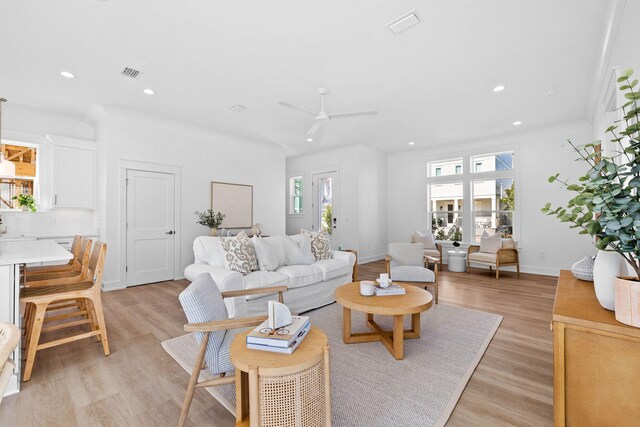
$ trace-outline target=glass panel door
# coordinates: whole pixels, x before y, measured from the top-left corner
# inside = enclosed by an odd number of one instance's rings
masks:
[[[314,212],[313,231],[325,230],[330,237],[332,248],[337,249],[340,243],[339,238],[338,211],[339,211],[338,202],[338,176],[336,172],[328,172],[330,173],[318,174],[313,175],[313,181],[314,199],[313,208]]]

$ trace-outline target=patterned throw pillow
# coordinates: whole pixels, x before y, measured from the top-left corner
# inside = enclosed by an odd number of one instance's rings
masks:
[[[251,273],[253,271],[258,269],[258,264],[254,249],[251,241],[245,233],[242,230],[239,234],[233,237],[222,238],[222,245],[225,255],[225,266],[227,269],[239,272],[244,275]]]
[[[301,231],[302,234],[307,234],[311,236],[311,248],[313,253],[316,260],[322,260],[331,259],[331,243],[328,235],[323,228],[319,233],[312,233],[307,230],[303,229]]]

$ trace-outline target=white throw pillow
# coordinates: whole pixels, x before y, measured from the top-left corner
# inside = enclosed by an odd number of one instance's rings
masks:
[[[315,262],[315,257],[313,254],[311,247],[311,238],[307,235],[298,235],[294,236],[284,236],[285,253],[286,257],[285,265],[309,265]]]
[[[498,234],[489,235],[485,230],[481,236],[480,247],[480,252],[491,253],[495,254],[501,248],[502,242],[501,236]]]
[[[260,271],[275,271],[278,267],[278,258],[274,248],[263,238],[255,236],[251,239],[253,244]]]
[[[424,248],[425,249],[437,249],[434,238],[432,233],[427,233],[423,234],[416,230],[413,235],[413,243],[422,243]]]

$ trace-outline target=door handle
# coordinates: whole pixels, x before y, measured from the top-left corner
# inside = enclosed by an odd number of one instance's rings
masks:
[[[174,231],[170,230],[172,231],[165,232],[165,234],[169,235],[173,235],[174,233]]]

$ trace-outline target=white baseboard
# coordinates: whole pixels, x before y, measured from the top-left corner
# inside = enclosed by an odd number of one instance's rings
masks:
[[[103,292],[107,292],[117,290],[125,289],[126,285],[122,284],[119,280],[117,281],[103,282],[102,287]]]
[[[359,256],[358,260],[358,264],[362,264],[376,261],[385,259],[385,254],[377,254],[375,255],[371,255],[364,257],[360,258]]]

